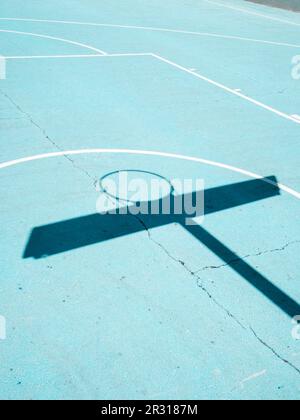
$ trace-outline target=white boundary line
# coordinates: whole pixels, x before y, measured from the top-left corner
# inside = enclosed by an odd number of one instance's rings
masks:
[[[42,23],[63,24],[69,25],[90,26],[113,28],[125,29],[142,30],[161,32],[174,33],[198,36],[207,37],[219,38],[224,39],[258,43],[277,46],[281,46],[293,48],[300,48],[300,45],[281,42],[271,41],[231,35],[218,34],[214,33],[202,32],[183,30],[154,27],[127,25],[110,24],[100,23],[86,22],[72,21],[50,20],[23,18],[0,18],[0,21],[14,21]]]
[[[247,9],[245,9],[226,4],[221,3],[211,0],[201,0],[207,3],[215,5],[221,7],[226,8],[240,12],[256,16],[270,20],[275,21],[282,23],[296,26],[300,26],[300,23],[294,22],[287,20],[263,14]]]
[[[107,53],[97,48],[84,44],[74,41],[62,38],[55,37],[47,35],[40,34],[27,32],[11,30],[8,30],[0,29],[1,34],[2,33],[10,33],[22,35],[26,36],[30,36],[47,39],[63,42],[73,45],[91,50],[98,53],[102,55],[106,55]]]
[[[106,53],[105,55],[103,54],[93,54],[71,55],[52,55],[20,56],[3,56],[4,59],[9,60],[20,60],[41,59],[47,59],[80,58],[99,58],[120,57],[130,57],[149,56],[153,56],[153,54],[151,53],[124,53],[110,54]]]
[[[294,122],[300,125],[300,120],[295,118],[294,117],[265,104],[250,97],[245,95],[238,91],[234,89],[228,87],[218,82],[208,78],[196,72],[167,59],[155,54],[151,54],[156,58],[161,61],[166,63],[176,68],[194,76],[225,91],[232,94],[253,104],[257,106],[273,113],[281,117]]]
[[[90,154],[119,154],[136,155],[157,156],[159,157],[176,159],[193,162],[204,164],[211,166],[220,168],[242,174],[248,177],[256,179],[260,179],[269,184],[275,186],[298,199],[300,199],[300,193],[293,189],[283,184],[278,184],[275,182],[265,178],[258,174],[229,165],[213,161],[200,158],[177,154],[163,152],[126,149],[111,149],[98,148],[94,149],[71,150],[55,152],[36,155],[5,162],[0,164],[0,170],[17,165],[34,161],[57,157]]]

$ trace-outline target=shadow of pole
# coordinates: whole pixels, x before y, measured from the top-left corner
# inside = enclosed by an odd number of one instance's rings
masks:
[[[204,229],[199,226],[186,226],[186,229],[197,239],[216,255],[226,264],[260,292],[289,316],[293,317],[298,314],[300,314],[300,308],[299,304],[265,277],[252,267],[244,260]]]

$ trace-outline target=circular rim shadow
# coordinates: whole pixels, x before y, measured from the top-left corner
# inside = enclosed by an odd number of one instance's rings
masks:
[[[164,181],[169,185],[170,189],[168,196],[169,195],[173,195],[175,191],[174,187],[170,180],[163,176],[159,174],[149,171],[140,170],[132,169],[123,169],[119,170],[113,171],[107,174],[100,178],[99,183],[99,185],[100,191],[113,199],[119,202],[121,202],[129,204],[136,204],[140,201],[133,201],[117,196],[115,196],[108,191],[107,190],[103,184],[106,179],[112,176],[123,173],[135,173],[154,176],[154,177],[158,178],[163,181]],[[161,199],[167,197],[167,195],[164,196],[159,199]]]

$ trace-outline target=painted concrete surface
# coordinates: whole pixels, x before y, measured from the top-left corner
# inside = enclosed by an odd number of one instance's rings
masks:
[[[239,1],[136,1],[79,1],[71,0],[43,2],[2,1],[0,15],[0,54],[6,58],[6,79],[0,81],[0,133],[1,248],[0,322],[6,321],[5,335],[0,340],[0,398],[7,399],[298,399],[300,388],[300,343],[293,317],[300,315],[299,274],[300,267],[299,190],[300,81],[297,77],[297,58],[300,54],[299,30],[300,18],[297,14]],[[112,217],[96,215],[96,203],[99,197],[99,180],[107,174],[121,170],[151,172],[167,179],[202,179],[205,183],[205,217],[202,225],[186,226],[182,218],[173,215]]]

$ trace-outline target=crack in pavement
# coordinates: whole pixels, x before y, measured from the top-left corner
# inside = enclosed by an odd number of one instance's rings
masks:
[[[272,352],[274,356],[282,362],[289,366],[293,369],[299,374],[300,374],[300,369],[296,367],[296,366],[286,359],[284,358],[274,349],[259,337],[252,327],[250,327],[250,330],[256,339],[265,347],[270,351]]]
[[[213,296],[201,283],[201,278],[194,272],[189,268],[185,262],[173,256],[167,249],[167,248],[153,238],[149,230],[144,222],[138,216],[134,216],[142,225],[146,231],[149,239],[161,249],[171,259],[175,262],[180,264],[191,276],[197,280],[197,285],[215,304],[240,326],[243,330],[248,331],[250,330],[259,343],[265,347],[279,360],[290,367],[294,370],[300,375],[300,369],[283,357],[273,348],[260,338],[250,325],[248,329],[240,322],[236,316],[232,314],[229,310],[217,301]],[[295,243],[299,243],[300,241],[293,241],[280,248],[275,249],[259,253],[259,255],[263,255],[265,253],[276,252],[285,250],[290,245]]]
[[[40,131],[45,139],[53,146],[59,151],[63,151],[63,149],[47,134],[46,130],[42,128],[39,124],[34,121],[31,115],[24,110],[7,94],[4,91],[0,89],[0,93],[22,114],[28,119],[28,121]],[[94,184],[97,182],[97,179],[93,176],[87,171],[76,164],[74,160],[67,155],[63,155],[65,159],[69,161],[74,167],[74,168],[79,170],[89,177],[89,178],[93,180]]]
[[[289,246],[297,244],[300,244],[300,240],[297,240],[289,242],[282,247],[280,248],[275,248],[270,250],[262,251],[258,253],[254,254],[248,254],[242,257],[240,257],[233,259],[228,263],[217,266],[206,266],[200,269],[195,272],[196,274],[203,271],[219,269],[222,268],[236,264],[246,259],[254,257],[258,257],[264,255],[277,252],[282,252],[286,250]]]
[[[197,287],[201,289],[209,298],[211,300],[224,312],[225,312],[227,316],[234,320],[242,329],[246,330],[246,328],[238,319],[238,318],[219,302],[215,299],[213,295],[201,284],[201,278],[194,272],[189,268],[185,262],[173,256],[167,249],[167,248],[153,238],[150,231],[144,222],[139,217],[134,215],[134,216],[144,228],[148,235],[149,240],[153,242],[157,246],[171,259],[175,262],[181,265],[196,281]]]

